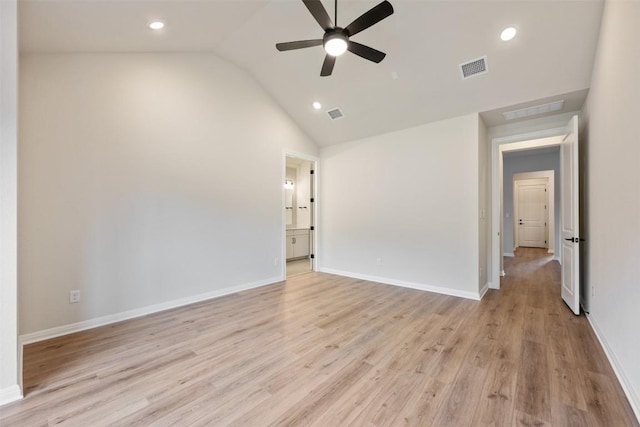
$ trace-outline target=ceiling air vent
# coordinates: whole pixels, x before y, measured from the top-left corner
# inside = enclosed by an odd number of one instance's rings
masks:
[[[488,73],[487,59],[487,55],[460,65],[461,74],[463,79],[465,79],[476,76]]]
[[[564,105],[564,100],[560,100],[555,102],[533,106],[513,111],[503,112],[504,120],[512,120],[546,113],[558,111],[562,110]]]
[[[328,113],[328,114],[332,120],[336,120],[344,117],[344,115],[340,109],[339,108],[335,108],[326,112]]]

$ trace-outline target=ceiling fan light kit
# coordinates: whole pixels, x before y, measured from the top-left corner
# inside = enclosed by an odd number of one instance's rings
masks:
[[[286,51],[322,45],[326,53],[325,59],[321,71],[321,76],[327,76],[331,75],[336,61],[336,57],[342,55],[347,50],[367,60],[378,63],[383,60],[386,54],[370,47],[350,40],[352,36],[370,27],[394,13],[392,5],[386,0],[371,9],[343,28],[337,26],[337,0],[335,4],[335,16],[336,26],[332,21],[320,0],[302,0],[309,11],[325,32],[322,39],[305,40],[275,44],[278,51]]]
[[[340,32],[335,32],[331,33],[326,33],[323,40],[323,46],[327,54],[334,56],[339,56],[346,52],[348,47],[348,39],[345,35]]]

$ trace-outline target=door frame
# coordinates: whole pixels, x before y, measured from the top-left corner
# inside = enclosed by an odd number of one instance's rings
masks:
[[[514,194],[513,198],[514,206],[513,210],[514,214],[513,227],[514,225],[514,250],[518,242],[518,229],[515,223],[515,218],[518,208],[517,204],[518,198],[515,192],[515,186],[517,181],[546,179],[547,197],[547,204],[548,208],[546,213],[547,217],[547,248],[549,254],[555,254],[555,170],[543,170],[545,171],[540,171],[521,173],[515,173],[513,176],[513,182]]]
[[[281,200],[280,204],[281,210],[281,261],[280,265],[281,269],[281,280],[286,280],[286,211],[281,207],[285,206],[285,191],[283,183],[286,181],[286,163],[287,157],[295,158],[311,162],[314,176],[311,196],[315,199],[311,207],[312,211],[311,220],[311,224],[314,228],[309,237],[311,240],[310,250],[314,257],[311,261],[311,271],[317,271],[318,253],[318,212],[319,165],[320,161],[319,157],[283,148],[280,185],[281,191]]]
[[[503,153],[509,151],[519,151],[552,146],[560,146],[566,131],[566,126],[502,137],[491,138],[491,200],[492,204],[491,215],[491,279],[489,289],[500,289],[500,277],[504,276],[503,257],[503,184]]]

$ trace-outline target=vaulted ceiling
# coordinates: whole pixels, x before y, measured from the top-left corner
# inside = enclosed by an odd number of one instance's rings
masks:
[[[460,1],[390,0],[396,13],[352,39],[385,52],[388,56],[378,65],[348,53],[338,58],[332,77],[319,77],[324,54],[322,46],[287,52],[277,52],[276,42],[321,38],[323,32],[300,0],[143,0],[131,1],[101,0],[21,0],[19,4],[20,47],[22,52],[212,52],[234,63],[252,75],[264,88],[317,143],[327,145],[367,137],[425,123],[475,112],[487,112],[483,116],[490,126],[503,123],[501,111],[536,104],[539,100],[566,99],[564,112],[580,108],[589,86],[603,5],[601,1],[519,1]],[[344,26],[380,1],[342,0],[338,2],[338,24]],[[459,64],[487,55],[488,74],[462,80]],[[511,42],[503,42],[499,36],[502,30],[511,24],[520,30]],[[344,118],[332,122],[325,111],[338,106],[344,113]],[[160,31],[152,31],[146,26],[154,19],[165,21],[166,27]],[[334,15],[334,2],[323,1],[330,15]],[[324,105],[320,111],[312,109],[314,100]]]

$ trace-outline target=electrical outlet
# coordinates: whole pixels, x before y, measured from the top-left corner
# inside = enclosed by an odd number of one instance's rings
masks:
[[[69,296],[69,303],[76,303],[80,302],[80,290],[71,290]]]
[[[274,266],[277,266],[278,264],[278,257],[274,257]]]
[[[381,258],[377,258],[376,260],[376,264],[378,265],[382,265],[382,260]]]

